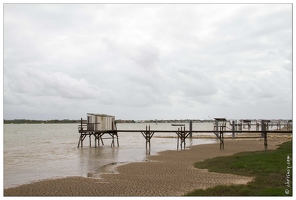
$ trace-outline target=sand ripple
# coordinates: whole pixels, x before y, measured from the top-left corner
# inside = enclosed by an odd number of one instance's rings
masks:
[[[257,139],[247,140],[225,140],[225,150],[219,150],[219,143],[194,146],[187,150],[177,151],[168,151],[162,152],[157,155],[147,157],[151,162],[142,162],[119,165],[115,170],[113,167],[118,165],[111,165],[111,173],[101,174],[100,178],[94,178],[72,177],[42,181],[24,185],[17,187],[4,190],[4,196],[179,196],[196,189],[203,189],[223,184],[225,185],[236,184],[246,184],[254,179],[250,177],[210,172],[205,169],[198,169],[193,166],[195,162],[219,156],[225,156],[244,151],[253,151],[264,150],[263,140]],[[282,139],[278,140],[274,139],[268,142],[268,149],[276,149],[277,145],[285,141]],[[110,166],[106,166],[108,169],[110,172]]]

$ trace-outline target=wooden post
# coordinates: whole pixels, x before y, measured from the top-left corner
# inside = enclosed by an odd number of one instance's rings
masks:
[[[221,131],[220,134],[220,151],[221,149],[224,150],[224,140],[223,131]]]
[[[80,145],[82,149],[83,146],[83,135],[80,140],[81,140]]]
[[[267,145],[268,147],[267,140],[267,132],[265,130],[264,135],[264,145],[266,151],[267,149]]]
[[[145,138],[146,142],[146,151],[147,149],[148,142],[147,139],[148,141],[147,134],[148,134],[147,131],[147,124],[146,126]]]
[[[242,121],[240,121],[240,131],[242,131],[243,127]]]
[[[118,140],[117,131],[113,131],[109,133],[112,137],[112,140],[111,147],[115,147],[115,140],[114,140],[116,135],[117,139],[117,144],[119,147]]]
[[[149,151],[150,149],[150,124],[149,127],[149,131],[147,133],[147,140],[145,141],[149,142],[147,144],[149,143]]]
[[[102,137],[104,134],[105,133],[101,133],[100,135],[99,133],[99,137],[101,140],[102,145],[104,145],[104,143]]]
[[[235,127],[236,123],[235,125],[235,120],[233,120],[232,123],[232,138],[235,138]]]
[[[184,127],[184,131],[182,137],[183,135],[183,149],[185,149],[186,145],[186,138],[185,125]]]
[[[216,130],[217,135],[218,133],[218,124],[219,126],[218,121],[217,119],[215,122]]]
[[[261,127],[262,125],[261,129],[262,133],[261,131],[261,137],[265,138],[264,139],[264,146],[266,151],[267,149],[267,134],[266,130],[267,122],[264,120],[261,121]]]
[[[265,121],[263,120],[261,120],[261,138],[265,137],[264,136],[265,126]]]
[[[223,149],[224,151],[224,134],[223,136],[224,132],[223,134],[224,128],[225,127],[226,127],[225,125],[224,127],[224,122],[222,122],[220,129],[220,150]],[[226,121],[225,124],[226,125]]]
[[[192,138],[192,120],[190,120],[189,125],[190,138]]]
[[[180,137],[179,136],[179,132],[180,128],[178,128],[177,137],[177,151],[179,146],[179,141]]]
[[[95,134],[96,136],[98,147],[100,146],[100,138],[98,133]]]
[[[112,138],[111,147],[114,147],[115,146],[114,141],[114,135],[115,134],[111,133]]]
[[[182,132],[183,128],[181,126],[180,128],[180,148],[182,149],[183,140],[182,139]]]
[[[79,148],[81,140],[81,136],[80,134],[79,141],[77,147],[78,148]]]
[[[90,146],[91,148],[91,133],[89,136],[89,140]]]
[[[267,122],[266,124],[264,120],[263,122],[263,128],[264,142],[264,146],[266,151],[267,149],[267,134],[266,129],[267,131],[267,125],[268,127]]]

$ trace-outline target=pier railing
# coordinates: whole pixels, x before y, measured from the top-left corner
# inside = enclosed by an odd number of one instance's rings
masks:
[[[79,132],[83,132],[94,131],[95,129],[95,125],[99,124],[101,123],[80,123],[78,126],[78,128]]]

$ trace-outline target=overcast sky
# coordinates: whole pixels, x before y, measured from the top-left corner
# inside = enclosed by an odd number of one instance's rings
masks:
[[[292,119],[292,4],[286,4],[4,4],[4,51],[3,90],[4,102],[3,107],[4,119],[17,119],[21,118],[32,119],[85,119],[88,112],[114,115],[118,119],[206,119],[217,117],[225,117],[229,119],[265,118],[272,119]]]

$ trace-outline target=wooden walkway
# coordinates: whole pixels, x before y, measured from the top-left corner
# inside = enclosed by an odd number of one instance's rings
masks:
[[[206,131],[202,130],[185,130],[185,127],[178,128],[178,130],[150,130],[150,126],[146,126],[146,130],[114,130],[96,131],[84,129],[79,129],[80,136],[77,148],[83,147],[83,142],[86,137],[89,136],[89,144],[91,147],[91,137],[93,136],[95,139],[95,147],[100,146],[100,142],[103,146],[104,144],[103,139],[111,139],[111,147],[115,147],[115,141],[117,142],[117,146],[119,146],[119,142],[118,133],[129,132],[129,133],[136,132],[142,133],[143,136],[146,141],[146,146],[147,154],[150,154],[151,144],[151,139],[155,133],[175,133],[177,136],[177,150],[180,144],[180,149],[185,149],[186,143],[186,139],[194,133],[215,134],[217,138],[220,142],[220,150],[224,150],[224,133],[232,133],[232,139],[239,138],[264,138],[264,146],[267,150],[267,135],[270,134],[288,134],[286,133],[292,134],[292,130],[278,131],[280,130],[266,130],[266,126],[263,124],[261,131],[251,131],[225,130],[226,128],[223,126],[219,127],[214,130],[210,130]],[[258,133],[261,135],[257,137],[250,137],[234,136],[238,133]],[[107,136],[108,137],[102,137]]]

